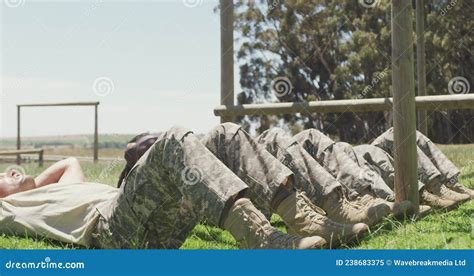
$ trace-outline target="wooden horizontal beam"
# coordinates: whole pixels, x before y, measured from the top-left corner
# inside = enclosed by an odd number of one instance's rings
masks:
[[[66,102],[64,103],[52,103],[34,104],[19,104],[16,106],[23,107],[38,107],[57,106],[96,106],[100,104],[100,102]]]
[[[23,150],[16,150],[0,151],[0,155],[13,155],[24,154],[28,154],[39,153],[45,151],[42,149],[27,149]]]
[[[286,114],[299,113],[305,114],[318,113],[333,113],[356,112],[366,112],[389,111],[393,108],[393,98],[373,98],[371,99],[334,100],[303,102],[298,102],[259,104],[250,104],[234,106],[228,106],[222,105],[215,108],[213,113],[218,116],[264,115]],[[474,109],[474,94],[463,94],[461,95],[447,95],[425,96],[419,96],[415,98],[417,110],[435,110],[458,109]]]
[[[43,160],[45,162],[56,162],[71,157],[73,157],[77,159],[81,162],[94,162],[93,156],[69,156],[71,155],[66,156],[60,155],[44,155]],[[121,158],[115,157],[100,157],[98,161],[101,162],[125,162],[124,158],[120,157]],[[6,162],[15,162],[16,158],[16,157],[12,155],[13,156],[2,156],[0,160]],[[38,153],[35,154],[21,154],[22,158],[26,159],[30,158],[30,159],[38,157]]]
[[[36,154],[40,153],[44,151],[43,149],[25,149],[23,150],[16,150],[4,151],[0,151],[0,156],[16,155],[23,154]]]
[[[25,149],[23,150],[18,150],[6,151],[2,151],[0,152],[0,156],[16,155],[17,157],[17,163],[20,159],[21,162],[21,155],[24,154],[38,154],[38,163],[40,167],[43,166],[44,160],[44,149]]]

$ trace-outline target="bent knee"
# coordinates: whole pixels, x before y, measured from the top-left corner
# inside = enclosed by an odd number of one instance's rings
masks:
[[[258,136],[258,140],[262,142],[266,141],[275,140],[276,138],[277,137],[286,135],[283,129],[277,127],[273,127],[264,131]]]
[[[222,123],[220,124],[212,130],[211,129],[211,133],[215,133],[220,135],[231,136],[232,136],[239,132],[243,128],[239,125],[231,122],[225,122],[227,123]]]
[[[304,139],[316,137],[320,137],[325,136],[321,131],[311,128],[313,129],[308,129],[304,130],[299,133],[295,135],[295,138],[302,139]]]
[[[293,139],[291,135],[284,130],[280,128],[276,127],[274,127],[263,132],[259,137],[259,143],[265,143],[267,144],[272,143],[276,143],[281,147],[286,148],[291,145],[295,143],[295,139]]]
[[[348,144],[350,143],[344,142],[337,142],[336,144],[341,148],[345,150],[349,150],[352,151],[353,149],[352,145]]]
[[[181,126],[173,126],[166,132],[165,136],[173,136],[178,140],[180,140],[185,136],[194,132],[189,129]]]
[[[269,137],[280,136],[284,136],[288,135],[284,130],[278,127],[273,127],[269,129],[268,129],[263,132],[262,132],[261,136]]]
[[[75,165],[79,165],[80,163],[80,161],[75,157],[69,157],[65,159],[64,158],[64,162],[67,162],[68,164]]]

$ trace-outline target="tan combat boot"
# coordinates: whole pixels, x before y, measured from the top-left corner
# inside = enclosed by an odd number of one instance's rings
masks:
[[[411,202],[407,200],[405,200],[401,202],[390,202],[386,201],[386,203],[390,208],[392,214],[396,217],[400,218],[410,214],[412,211],[413,206]]]
[[[334,221],[341,223],[352,224],[361,222],[371,226],[380,223],[384,218],[390,214],[390,208],[386,204],[378,203],[363,205],[352,204],[351,202],[347,200],[341,189],[336,189],[326,197],[322,208],[327,212],[327,216]]]
[[[437,179],[433,179],[434,184],[427,186],[426,185],[426,190],[430,193],[431,193],[443,199],[453,201],[457,203],[455,204],[460,204],[469,200],[470,196],[465,194],[461,194],[449,189],[443,184],[439,185],[437,181]]]
[[[458,204],[464,203],[470,199],[470,196],[466,194],[464,194],[458,193],[448,188],[444,185],[441,185],[440,189],[440,193],[438,196],[442,197],[441,198],[450,200],[454,201]]]
[[[334,247],[342,243],[347,243],[353,240],[361,237],[368,232],[368,227],[365,223],[349,224],[341,224],[333,221],[327,217],[325,212],[310,201],[303,192],[298,192],[293,193],[282,201],[277,208],[276,212],[283,220],[287,226],[288,230],[288,233],[303,236],[312,236],[316,235],[322,237],[328,241],[330,247]]]
[[[416,218],[422,218],[426,216],[431,213],[432,209],[430,206],[426,205],[419,205],[419,210],[418,214],[415,215]]]
[[[381,198],[376,197],[370,193],[367,193],[357,198],[352,202],[356,205],[364,207],[364,206],[370,208],[374,206],[378,206],[383,205],[387,206],[389,211],[386,214],[381,212],[378,215],[382,217],[377,218],[380,221],[385,217],[392,213],[396,217],[401,217],[407,214],[413,205],[409,201],[405,201],[398,203],[390,202]]]
[[[248,198],[242,198],[237,200],[231,208],[224,222],[224,228],[229,231],[240,244],[240,248],[253,249],[309,249],[322,248],[327,243],[324,239],[318,236],[308,237],[298,237],[285,234],[272,227],[269,222],[265,217],[252,203]]]
[[[468,188],[461,184],[462,183],[457,182],[456,183],[448,187],[450,189],[456,192],[461,194],[465,194],[468,195],[472,200],[474,197],[474,190]]]
[[[458,204],[454,201],[442,198],[429,192],[425,189],[423,189],[420,194],[420,202],[427,205],[437,209],[449,209],[447,210],[454,208]]]

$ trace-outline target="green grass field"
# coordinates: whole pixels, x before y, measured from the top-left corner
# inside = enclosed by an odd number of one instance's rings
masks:
[[[474,200],[464,204],[457,209],[449,212],[441,211],[434,212],[428,216],[417,221],[409,219],[399,221],[388,218],[380,225],[371,228],[371,233],[357,244],[349,246],[343,246],[343,248],[377,249],[473,249],[474,228]],[[233,249],[238,248],[237,243],[229,233],[218,228],[199,223],[181,248],[186,249]],[[462,171],[460,182],[469,187],[474,188],[474,144],[472,145],[452,145],[440,146],[443,151]],[[2,235],[0,239],[0,248],[19,249],[48,249],[77,248],[73,246],[46,240],[39,237],[14,237]],[[82,164],[89,181],[115,185],[123,164],[122,162],[112,162],[95,165],[88,163]],[[23,167],[28,174],[34,175],[41,171],[35,164],[25,164]],[[284,224],[275,214],[272,218],[272,224],[285,232]],[[0,171],[4,171],[10,164],[0,164]]]

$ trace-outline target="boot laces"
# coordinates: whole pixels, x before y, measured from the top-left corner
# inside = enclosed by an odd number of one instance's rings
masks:
[[[260,226],[256,229],[255,234],[257,238],[259,247],[264,248],[268,248],[270,244],[276,247],[287,248],[290,244],[292,247],[295,243],[301,239],[298,237],[286,234],[283,233],[271,226]]]
[[[266,232],[269,230],[264,227],[265,226],[258,226],[257,230],[256,228],[255,231],[255,235],[257,239],[258,246],[262,248],[267,248],[270,243],[269,237],[268,236]]]
[[[256,242],[256,243],[259,247],[263,248],[267,247],[268,243],[265,226],[263,225],[258,221],[251,217],[251,211],[249,212],[243,208],[238,208],[240,209],[237,209],[239,214],[242,218],[242,220],[246,222],[248,227],[252,230],[253,230]]]
[[[438,203],[442,200],[441,199],[440,197],[425,190],[422,193],[422,198],[425,202],[435,204],[440,204]]]
[[[348,204],[357,209],[363,208],[370,203],[373,199],[370,195],[366,194],[365,195],[359,196],[356,200],[352,201],[347,201]]]
[[[348,200],[344,193],[341,189],[337,189],[337,193],[339,197],[340,206],[341,206],[340,211],[346,213],[346,215],[349,211],[349,209],[351,209],[358,212],[361,211],[362,207],[363,208],[365,207],[360,204],[354,203]]]
[[[463,193],[467,193],[468,195],[471,191],[471,190],[460,183],[455,183],[453,186],[453,188],[455,188],[462,192]]]
[[[299,237],[286,234],[280,232],[276,229],[272,229],[273,231],[268,235],[268,239],[274,244],[280,245],[284,245],[284,247],[288,247],[288,245],[294,246],[301,238]]]
[[[326,214],[323,210],[315,205],[309,200],[304,192],[297,192],[297,207],[302,209],[303,213],[307,215],[310,220],[313,221],[323,222],[324,219]]]
[[[441,194],[443,194],[453,197],[458,197],[459,195],[459,194],[451,190],[444,185],[442,185],[440,190]]]

